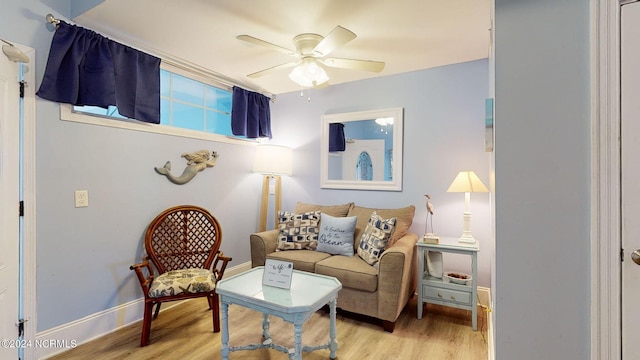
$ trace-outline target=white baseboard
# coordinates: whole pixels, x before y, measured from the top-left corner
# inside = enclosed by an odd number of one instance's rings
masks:
[[[495,360],[494,344],[493,315],[493,308],[491,303],[491,299],[490,288],[481,287],[477,287],[477,291],[479,300],[479,304],[484,308],[479,311],[487,311],[486,317],[487,321],[487,330],[488,360]]]
[[[77,346],[108,334],[141,320],[144,307],[144,299],[140,298],[120,305],[50,329],[36,333],[35,343],[46,345],[36,347],[35,352],[35,359],[46,359]],[[225,269],[225,276],[232,276],[251,269],[251,261],[232,267]],[[171,307],[180,304],[177,302],[168,306],[163,306],[161,311],[164,311]]]
[[[488,359],[491,360],[495,360],[494,336],[493,321],[493,314],[492,316],[491,312],[487,318],[488,324],[487,330],[488,352]]]
[[[487,308],[491,308],[490,303],[490,298],[491,300],[490,293],[490,288],[482,287],[478,286],[477,289],[478,303],[484,307]]]

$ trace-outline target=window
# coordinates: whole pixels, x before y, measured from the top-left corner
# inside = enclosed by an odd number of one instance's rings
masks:
[[[151,132],[164,133],[229,142],[229,140],[250,140],[243,136],[232,135],[231,124],[232,92],[228,86],[219,84],[207,77],[194,73],[163,63],[161,67],[160,80],[160,88],[161,121],[160,125],[148,124],[142,124],[136,121],[122,121],[128,119],[119,114],[116,107],[111,106],[107,109],[91,106],[73,106],[65,104],[61,106],[61,116],[63,120],[78,121],[88,123],[96,123],[100,125],[128,128]]]
[[[171,126],[229,136],[233,136],[231,129],[231,105],[232,95],[231,91],[212,86],[163,69],[161,73],[161,124]]]

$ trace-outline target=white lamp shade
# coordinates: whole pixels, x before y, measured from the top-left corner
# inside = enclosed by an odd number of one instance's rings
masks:
[[[488,192],[487,188],[473,171],[461,171],[456,177],[446,192]]]
[[[292,176],[292,149],[284,146],[265,144],[261,144],[256,147],[256,152],[252,171],[264,174],[283,175]]]

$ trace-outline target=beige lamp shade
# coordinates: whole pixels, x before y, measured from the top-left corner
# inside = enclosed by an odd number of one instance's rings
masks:
[[[471,218],[470,203],[470,194],[473,192],[488,192],[487,188],[473,171],[461,171],[456,177],[446,192],[461,192],[465,193],[465,207],[463,217],[463,233],[459,240],[459,243],[475,246],[477,245],[477,241],[473,236],[470,229]]]
[[[456,177],[446,192],[488,192],[487,188],[475,173],[474,171],[461,171]]]
[[[256,152],[252,171],[264,174],[279,175],[285,175],[289,176],[292,175],[292,149],[284,146],[267,144],[261,144],[256,147]]]

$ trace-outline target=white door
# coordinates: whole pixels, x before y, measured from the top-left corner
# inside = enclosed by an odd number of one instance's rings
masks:
[[[16,324],[18,317],[18,274],[19,216],[18,210],[19,198],[19,99],[18,64],[9,60],[4,54],[0,52],[0,232],[0,315],[0,339],[17,339],[18,335]],[[14,347],[8,347],[4,342],[0,348],[0,359],[18,359],[18,350]]]
[[[622,169],[621,174],[622,182],[621,186],[622,210],[622,247],[625,253],[622,265],[622,360],[638,359],[639,355],[637,346],[640,341],[640,266],[633,261],[634,257],[640,263],[640,251],[634,256],[634,251],[640,248],[640,3],[632,3],[622,6],[621,14],[621,143],[622,149],[621,153]]]
[[[366,140],[356,139],[351,142],[347,142],[343,158],[342,180],[357,180],[357,165],[361,154],[366,152],[371,160],[371,164],[372,176],[371,180],[376,181],[384,181],[384,163],[385,159],[384,148],[384,140]]]

